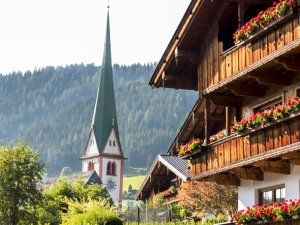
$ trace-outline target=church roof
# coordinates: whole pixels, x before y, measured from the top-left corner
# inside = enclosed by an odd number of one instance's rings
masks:
[[[95,137],[99,152],[102,153],[112,130],[114,128],[117,138],[119,141],[119,136],[117,118],[115,98],[113,77],[111,53],[110,28],[110,24],[109,13],[108,11],[107,18],[106,36],[103,56],[103,60],[101,70],[101,77],[96,100],[92,124],[91,128],[94,132]]]
[[[90,184],[94,184],[103,185],[103,184],[100,177],[98,175],[96,171],[93,171],[93,172],[90,176],[85,179],[84,184],[86,185]]]

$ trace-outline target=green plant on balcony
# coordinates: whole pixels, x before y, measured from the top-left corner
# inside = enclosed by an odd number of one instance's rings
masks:
[[[281,0],[278,2],[274,2],[273,6],[264,11],[262,11],[255,17],[250,20],[243,26],[234,33],[233,38],[236,41],[242,41],[246,39],[259,30],[274,22],[280,18],[280,17],[284,16],[294,9],[299,5],[298,1],[294,0]]]
[[[177,151],[180,157],[181,156],[185,156],[195,152],[202,143],[200,139],[199,138],[195,138],[193,139],[189,142],[186,144],[181,144],[177,150]]]
[[[275,203],[267,205],[255,205],[251,208],[249,207],[245,210],[241,210],[235,213],[231,216],[231,222],[235,222],[239,225],[244,225],[252,223],[262,223],[282,221],[286,221],[294,219],[299,217],[300,213],[300,200],[290,200],[289,202]]]
[[[177,193],[177,189],[173,186],[172,186],[168,189],[171,195],[173,195]]]

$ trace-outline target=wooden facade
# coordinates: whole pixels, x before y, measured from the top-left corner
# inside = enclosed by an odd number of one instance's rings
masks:
[[[271,170],[276,173],[289,174],[289,166],[286,166],[291,162],[299,166],[300,162],[300,153],[297,151],[300,146],[299,139],[299,125],[300,115],[295,115],[277,122],[244,134],[242,135],[235,135],[229,136],[208,146],[208,150],[196,157],[191,159],[191,175],[198,179],[205,178],[212,175],[220,173],[225,173],[236,174],[243,179],[247,179],[247,175],[241,176],[238,171],[234,171],[236,167],[247,167],[246,170],[255,172],[258,176],[263,171]],[[272,160],[270,164],[279,165],[284,165],[284,167],[275,169],[269,165],[269,168],[265,168],[264,164],[257,164],[257,161]],[[251,177],[251,173],[249,173],[249,179],[264,179],[261,177]],[[279,164],[274,162],[277,158],[280,158]],[[261,169],[261,172],[260,171],[255,169]]]
[[[275,120],[265,125],[240,134],[231,134],[230,127],[243,118],[248,118],[255,113],[260,112],[274,104],[283,104],[296,95],[300,98],[300,7],[290,11],[286,14],[264,28],[259,30],[245,40],[237,43],[233,43],[232,36],[235,30],[243,23],[244,18],[250,19],[257,15],[260,10],[270,7],[275,1],[237,0],[233,1],[213,0],[193,0],[156,69],[149,83],[153,87],[161,87],[193,90],[198,92],[199,98],[169,149],[170,155],[176,155],[178,145],[187,143],[194,138],[199,138],[203,141],[202,148],[184,158],[190,162],[189,172],[193,180],[210,181],[215,181],[220,184],[241,186],[241,180],[264,181],[266,172],[286,175],[290,174],[294,165],[300,165],[300,114],[294,114],[279,120]],[[218,140],[210,142],[210,137],[221,131],[225,131],[225,136]]]
[[[198,72],[198,90],[201,94],[203,91],[210,92],[219,85],[225,83],[224,81],[230,82],[229,79],[239,75],[246,75],[250,72],[273,60],[276,57],[283,56],[289,48],[293,48],[292,42],[299,40],[300,34],[299,16],[298,12],[291,12],[290,14],[259,32],[248,40],[238,44],[226,51],[223,48],[223,43],[218,40],[218,29],[217,27],[207,39],[199,65]]]

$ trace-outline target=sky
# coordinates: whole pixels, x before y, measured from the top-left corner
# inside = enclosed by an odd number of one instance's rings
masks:
[[[0,0],[0,73],[4,74],[14,71],[21,71],[32,70],[47,66],[63,66],[75,63],[93,63],[97,65],[101,64],[106,21],[107,0]],[[176,29],[191,0],[110,0],[110,11],[112,50],[113,63],[126,64],[155,62],[159,60]]]

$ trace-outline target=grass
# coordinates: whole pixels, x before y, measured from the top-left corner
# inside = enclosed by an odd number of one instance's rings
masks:
[[[127,191],[130,184],[131,184],[133,189],[137,189],[137,191],[140,187],[145,178],[145,175],[137,175],[131,176],[133,175],[127,175],[129,176],[124,176],[123,183],[123,191]]]

